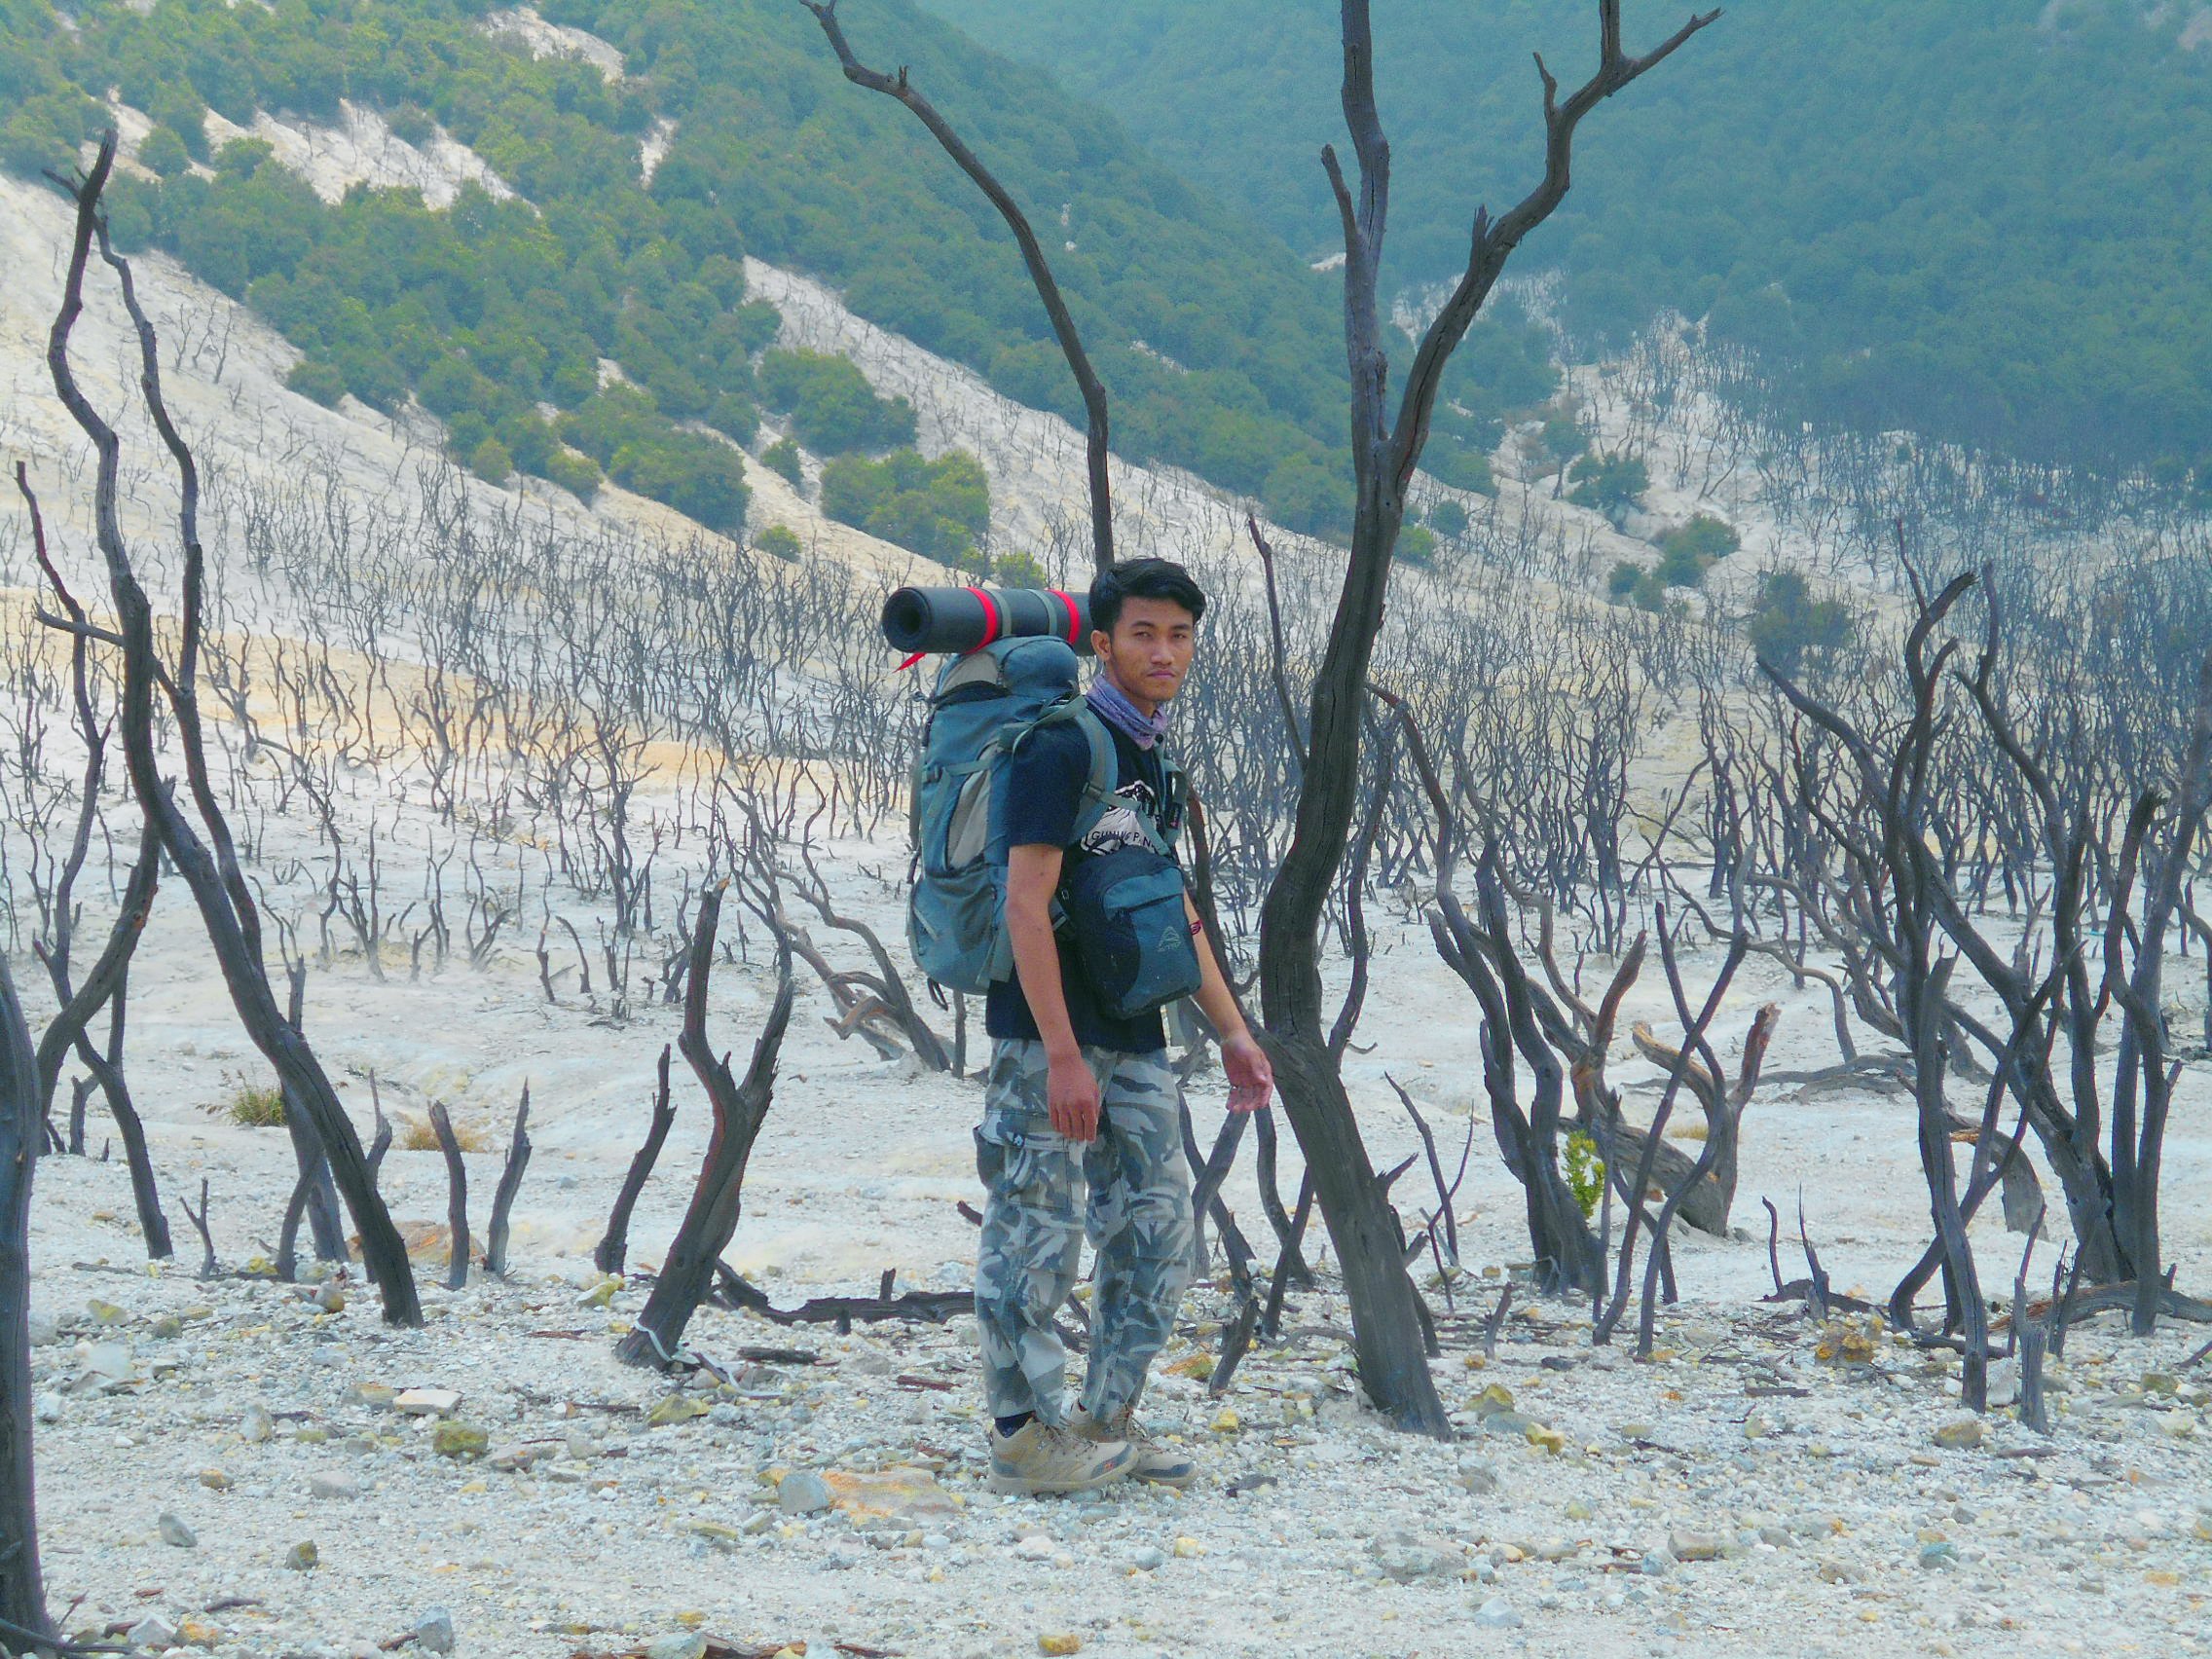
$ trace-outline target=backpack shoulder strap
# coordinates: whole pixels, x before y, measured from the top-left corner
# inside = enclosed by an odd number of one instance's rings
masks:
[[[1078,698],[1070,717],[1085,734],[1089,752],[1089,767],[1078,811],[1071,844],[1080,844],[1091,832],[1114,804],[1119,764],[1112,738],[1103,721],[1090,709],[1087,701]]]

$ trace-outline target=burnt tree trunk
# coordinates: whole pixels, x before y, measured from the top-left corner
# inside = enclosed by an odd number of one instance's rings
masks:
[[[651,1292],[631,1332],[617,1345],[617,1357],[635,1365],[663,1366],[674,1359],[686,1325],[713,1283],[717,1261],[732,1236],[741,1212],[742,1182],[751,1152],[770,1107],[779,1051],[792,1013],[793,986],[789,946],[778,948],[778,990],[742,1083],[729,1070],[727,1055],[716,1056],[706,1034],[709,987],[723,890],[718,885],[701,894],[685,988],[685,1013],[679,1048],[710,1097],[714,1126],[694,1193]]]
[[[260,917],[207,774],[197,700],[198,649],[202,622],[203,560],[197,526],[198,465],[169,418],[160,388],[157,342],[136,299],[129,264],[111,251],[97,203],[115,162],[116,135],[108,130],[90,173],[72,189],[77,221],[61,305],[49,337],[48,363],[57,393],[97,453],[94,521],[112,598],[123,661],[120,724],[131,783],[147,822],[191,890],[240,1022],[279,1078],[312,1118],[360,1235],[365,1269],[378,1284],[387,1323],[419,1325],[421,1310],[407,1252],[369,1173],[357,1134],[313,1050],[285,1019],[263,964]],[[123,535],[117,502],[122,442],[78,386],[69,358],[69,338],[83,308],[84,277],[95,235],[105,260],[116,273],[140,340],[141,385],[147,408],[180,474],[184,576],[179,656],[172,673],[157,656],[151,601],[136,574]],[[158,683],[168,699],[185,753],[188,789],[206,834],[195,828],[162,773],[154,727],[154,696]]]
[[[1382,620],[1394,548],[1446,368],[1515,249],[1561,203],[1568,190],[1573,133],[1589,110],[1670,55],[1718,14],[1696,17],[1648,55],[1630,58],[1621,48],[1619,0],[1600,0],[1600,66],[1566,101],[1538,59],[1544,89],[1545,166],[1541,184],[1499,218],[1477,212],[1465,271],[1414,351],[1393,417],[1378,293],[1390,181],[1390,158],[1376,103],[1372,34],[1367,0],[1342,0],[1343,107],[1357,164],[1357,187],[1346,177],[1332,145],[1321,156],[1337,203],[1345,240],[1345,329],[1351,391],[1351,443],[1355,492],[1350,554],[1333,623],[1310,699],[1309,741],[1291,844],[1262,905],[1260,953],[1262,1006],[1284,1103],[1315,1179],[1316,1195],[1345,1272],[1361,1381],[1377,1406],[1404,1426],[1444,1437],[1450,1426],[1426,1363],[1417,1301],[1398,1250],[1398,1233],[1327,1044],[1319,971],[1320,923],[1344,861],[1358,792],[1358,754],[1368,672]]]
[[[634,1157],[609,1214],[607,1231],[595,1250],[595,1265],[602,1273],[621,1273],[625,1264],[628,1231],[634,1209],[661,1151],[676,1115],[670,1088],[671,1049],[665,1045],[659,1058],[656,1097],[645,1142]]]
[[[54,1636],[45,1600],[38,1540],[33,1463],[33,1403],[28,1323],[29,1300],[28,1223],[35,1162],[44,1131],[38,1070],[21,1006],[4,958],[0,956],[0,1612],[10,1647],[25,1641],[45,1642]]]

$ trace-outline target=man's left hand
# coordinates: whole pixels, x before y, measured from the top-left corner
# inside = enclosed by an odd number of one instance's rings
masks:
[[[1272,1073],[1270,1059],[1255,1038],[1246,1032],[1223,1042],[1222,1051],[1224,1068],[1230,1083],[1228,1108],[1231,1113],[1240,1114],[1253,1112],[1270,1105],[1272,1089]]]

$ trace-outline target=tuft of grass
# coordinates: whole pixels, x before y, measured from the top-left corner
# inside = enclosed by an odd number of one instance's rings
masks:
[[[434,1129],[426,1119],[407,1122],[400,1131],[397,1140],[398,1148],[407,1151],[439,1151],[439,1143]],[[464,1153],[482,1152],[486,1146],[482,1131],[472,1125],[455,1123],[453,1126],[456,1141]]]
[[[242,1087],[221,1111],[231,1124],[245,1127],[281,1127],[286,1121],[282,1092],[276,1087]]]

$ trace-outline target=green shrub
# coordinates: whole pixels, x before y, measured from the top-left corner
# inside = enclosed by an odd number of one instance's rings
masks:
[[[447,447],[450,454],[465,462],[472,458],[476,450],[493,435],[491,423],[481,414],[472,410],[464,410],[453,416],[446,424]]]
[[[1809,656],[1839,650],[1850,643],[1855,629],[1849,612],[1839,601],[1814,599],[1808,579],[1795,571],[1775,571],[1764,577],[1755,608],[1747,624],[1747,635],[1755,653],[1785,674],[1795,674]]]
[[[1648,469],[1641,459],[1617,452],[1608,454],[1586,454],[1572,463],[1567,476],[1575,486],[1567,498],[1576,504],[1597,509],[1617,522],[1636,506],[1649,486]]]
[[[553,450],[544,461],[541,476],[588,503],[594,497],[602,480],[602,470],[593,459],[572,449],[562,447]]]
[[[1658,571],[1663,581],[1672,586],[1698,586],[1712,565],[1734,554],[1742,547],[1739,534],[1723,521],[1707,514],[1697,514],[1683,524],[1668,530],[1656,539],[1663,556]]]
[[[192,159],[184,139],[176,130],[165,124],[154,127],[139,147],[137,159],[140,164],[164,179],[188,171]]]
[[[345,375],[332,364],[310,358],[304,358],[287,373],[285,383],[288,388],[327,407],[335,407],[348,389]]]
[[[1426,515],[1426,522],[1438,535],[1448,540],[1456,540],[1466,534],[1469,523],[1469,516],[1464,506],[1454,498],[1441,498],[1432,503]]]
[[[616,450],[607,470],[618,484],[669,506],[716,532],[734,536],[742,532],[749,497],[738,453],[719,440],[670,428],[665,433],[632,440]]]
[[[470,453],[468,466],[477,476],[493,485],[504,485],[516,469],[513,458],[504,444],[495,435],[486,435]]]
[[[1616,604],[1630,601],[1647,572],[1645,568],[1633,560],[1622,560],[1614,566],[1607,579],[1607,596]]]
[[[802,487],[803,477],[799,445],[792,438],[786,436],[769,445],[762,453],[760,459],[765,466],[785,478],[795,489]]]
[[[1052,586],[1050,574],[1034,556],[1025,552],[1014,552],[1001,556],[992,564],[991,572],[993,579],[1003,587],[1038,589]]]
[[[767,527],[756,535],[753,544],[756,550],[788,563],[798,563],[803,548],[796,534],[785,525],[776,524]]]
[[[434,119],[419,105],[411,101],[402,101],[385,113],[387,122],[395,136],[419,148],[428,143],[435,135],[436,125]]]
[[[496,424],[495,434],[507,450],[516,468],[535,476],[545,476],[545,467],[560,444],[552,428],[534,409],[510,415]]]
[[[971,569],[989,522],[988,484],[979,462],[966,452],[954,451],[932,462],[905,449],[877,461],[855,456],[842,456],[825,464],[822,479],[822,509],[830,517],[941,563]]]
[[[1408,524],[1401,527],[1393,552],[1393,557],[1408,564],[1424,567],[1433,563],[1438,544],[1436,534],[1425,526],[1418,524]]]
[[[1467,446],[1433,445],[1423,454],[1422,466],[1432,476],[1450,487],[1485,496],[1494,496],[1496,492],[1494,470],[1489,456],[1481,450]]]
[[[1579,424],[1570,415],[1556,413],[1545,419],[1538,436],[1538,446],[1554,465],[1563,465],[1583,456],[1589,449],[1589,438]]]
[[[735,393],[725,391],[717,396],[705,417],[706,424],[742,445],[751,443],[758,426],[758,413],[751,401]]]
[[[1586,1221],[1595,1217],[1604,1191],[1605,1167],[1594,1138],[1578,1129],[1569,1133],[1566,1146],[1564,1177]]]
[[[915,432],[915,414],[905,398],[879,399],[858,367],[845,357],[805,350],[773,350],[762,358],[757,381],[768,406],[791,417],[793,435],[818,454],[832,456],[861,451],[881,451],[911,443]]]

